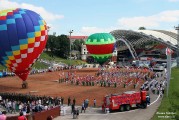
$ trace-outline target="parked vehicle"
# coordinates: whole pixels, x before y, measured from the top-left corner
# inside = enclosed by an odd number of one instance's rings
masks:
[[[166,67],[162,64],[157,64],[153,67],[153,71],[157,71],[156,72],[158,71],[159,72],[164,70],[165,68]]]
[[[133,107],[136,107],[147,108],[147,104],[151,103],[150,102],[150,98],[151,97],[147,96],[147,92],[145,91],[138,92],[134,91],[127,91],[120,95],[116,94],[112,94],[104,97],[102,106],[102,110],[104,111],[108,110],[111,111],[116,110],[120,110],[121,112],[125,110],[128,111]]]

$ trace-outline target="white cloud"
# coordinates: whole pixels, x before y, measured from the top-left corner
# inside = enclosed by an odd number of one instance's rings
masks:
[[[178,22],[179,20],[179,10],[171,10],[169,11],[165,11],[154,15],[148,16],[131,17],[126,18],[128,17],[120,18],[118,20],[118,25],[123,28],[132,29],[137,29],[141,26],[143,26],[147,28],[154,28],[159,27],[162,25],[160,24],[167,23],[171,23]]]
[[[41,15],[44,20],[48,22],[47,23],[51,21],[61,19],[65,17],[62,15],[56,14],[49,12],[42,7],[36,6],[35,6],[31,4],[22,3],[20,4],[16,2],[14,2],[7,0],[0,0],[0,10],[6,9],[17,8],[22,8],[32,10],[36,12]]]
[[[102,28],[94,27],[84,26],[86,27],[82,27],[80,32],[77,34],[82,35],[89,35],[95,33],[104,33],[104,32],[108,33],[113,30],[118,29],[114,27],[106,28]]]
[[[79,33],[76,34],[81,35],[89,35],[94,33],[105,32],[110,32],[117,29],[125,29],[136,30],[140,27],[143,26],[147,28],[148,29],[162,29],[162,28],[164,24],[171,25],[171,27],[173,27],[172,25],[175,25],[178,21],[179,23],[179,10],[167,10],[169,11],[164,11],[157,14],[156,14],[149,16],[145,16],[127,17],[119,18],[117,21],[117,25],[114,25],[111,27],[102,28],[94,26],[93,27],[89,26],[81,27],[81,29]]]
[[[179,0],[167,0],[170,2],[179,2]]]

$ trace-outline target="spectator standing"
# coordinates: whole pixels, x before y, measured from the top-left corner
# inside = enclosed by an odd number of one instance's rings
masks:
[[[13,111],[11,110],[12,108],[12,104],[10,100],[7,102],[7,110],[9,113]]]
[[[163,87],[162,92],[163,96],[165,91]]]
[[[65,98],[61,97],[61,103],[63,106],[64,99]]]
[[[26,113],[29,114],[30,112],[30,104],[27,105],[27,109]]]
[[[85,104],[85,108],[88,108],[89,102],[89,100],[87,98],[85,101],[86,106]]]
[[[13,101],[12,104],[12,112],[14,112],[15,114],[16,110],[16,101]]]
[[[21,101],[19,104],[19,111],[21,112],[23,107]]]
[[[22,109],[23,115],[26,115],[27,109],[26,105],[24,104]]]
[[[81,114],[83,110],[84,112],[85,114],[85,108],[86,110],[85,106],[85,102],[82,103]]]
[[[96,99],[94,99],[94,107],[96,107]]]
[[[68,106],[71,105],[71,98],[69,96],[68,101]]]
[[[76,101],[75,97],[73,100],[73,104],[75,105]]]
[[[75,109],[75,105],[73,103],[71,106],[71,115],[73,113]]]
[[[75,108],[74,107],[73,114],[73,119],[77,118],[77,112]]]
[[[76,114],[77,116],[76,117],[78,120],[79,113],[79,109],[77,107]]]

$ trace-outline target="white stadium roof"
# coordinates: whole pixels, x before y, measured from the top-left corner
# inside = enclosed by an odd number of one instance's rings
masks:
[[[153,36],[159,39],[161,39],[165,41],[165,42],[169,42],[173,44],[173,45],[177,45],[177,34],[172,31],[171,33],[171,31],[157,30],[138,30],[135,32],[138,32],[146,34],[150,36],[152,35]]]
[[[173,32],[169,31],[161,30],[138,30],[134,31],[130,30],[114,30],[110,32],[115,38],[117,42],[116,41],[116,46],[118,49],[120,51],[128,49],[131,53],[133,57],[133,58],[137,58],[137,53],[136,55],[135,48],[145,47],[143,46],[147,45],[146,46],[153,43],[154,42],[158,42],[167,46],[174,50],[177,50],[177,34]]]

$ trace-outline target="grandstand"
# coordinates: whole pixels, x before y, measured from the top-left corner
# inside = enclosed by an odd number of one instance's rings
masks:
[[[119,54],[126,55],[132,59],[138,59],[138,57],[143,56],[148,52],[151,54],[157,54],[161,54],[161,56],[165,55],[165,48],[168,47],[174,50],[175,52],[177,49],[177,34],[169,31],[161,30],[139,30],[135,31],[129,30],[115,30],[110,32],[116,39],[117,40],[116,44],[117,48]],[[177,54],[173,55],[176,56],[176,55]],[[120,56],[122,55],[117,55]]]

